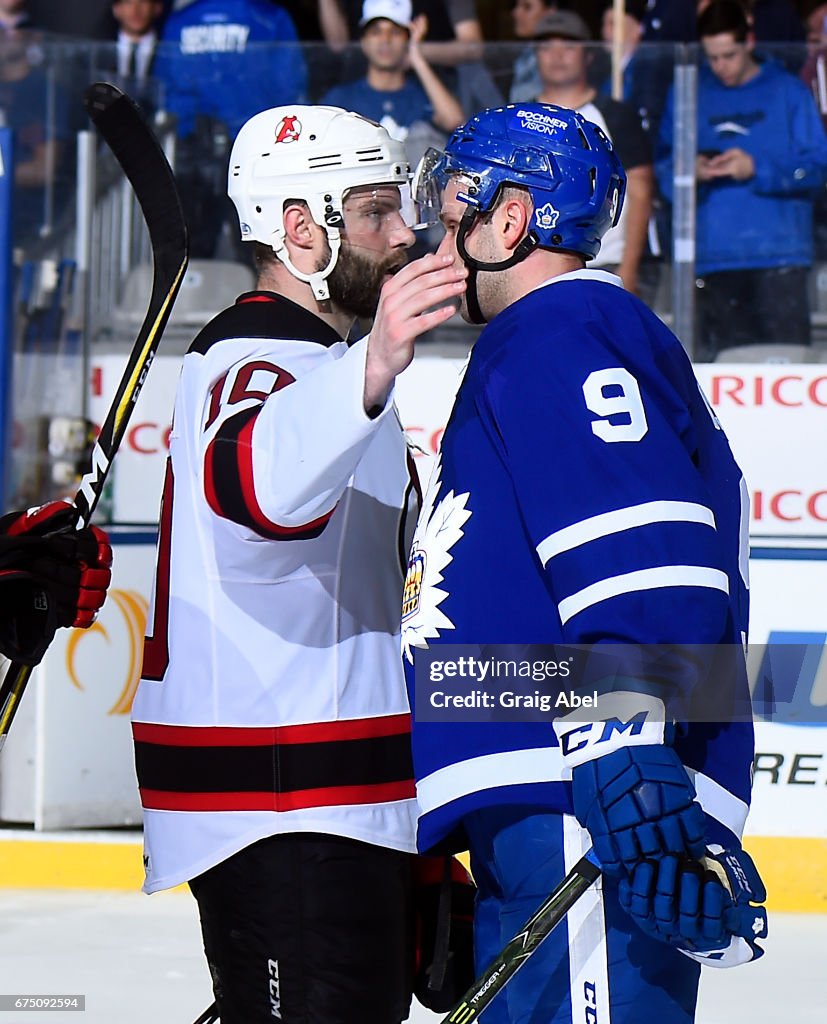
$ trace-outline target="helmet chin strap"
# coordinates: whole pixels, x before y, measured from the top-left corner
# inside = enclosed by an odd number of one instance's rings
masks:
[[[462,217],[458,228],[456,241],[458,254],[469,271],[466,293],[466,300],[471,323],[482,324],[488,322],[480,307],[477,289],[477,272],[482,271],[494,272],[509,269],[523,260],[540,244],[534,232],[529,232],[519,243],[510,257],[498,262],[486,263],[476,259],[469,254],[465,244],[466,237],[472,228],[479,212],[475,207],[468,206]]]
[[[329,243],[331,255],[327,265],[322,270],[307,274],[298,270],[292,262],[282,234],[278,234],[276,240],[272,245],[275,254],[292,275],[299,280],[310,284],[314,297],[320,301],[328,300],[330,296],[327,279],[332,272],[336,265],[342,240],[338,227],[326,226],[326,231]]]

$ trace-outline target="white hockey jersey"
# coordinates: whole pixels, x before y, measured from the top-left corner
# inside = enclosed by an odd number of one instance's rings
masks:
[[[392,402],[374,420],[365,415],[362,403],[367,340],[349,346],[318,317],[272,292],[247,293],[203,329],[185,357],[177,393],[161,519],[156,580],[140,685],[132,708],[136,766],[145,814],[145,890],[151,892],[185,882],[260,838],[283,832],[310,831],[341,835],[404,851],[414,851],[415,806],[409,738],[410,720],[399,651],[399,610],[407,551],[416,516],[416,476]]]

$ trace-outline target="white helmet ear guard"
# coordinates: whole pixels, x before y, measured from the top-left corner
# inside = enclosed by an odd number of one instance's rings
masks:
[[[383,127],[360,115],[334,107],[296,104],[274,108],[255,115],[241,128],[231,151],[228,176],[228,194],[238,212],[242,241],[258,241],[273,248],[279,259],[296,278],[309,283],[317,300],[329,299],[327,278],[335,267],[340,248],[344,198],[349,190],[359,186],[391,184],[408,187],[410,172],[403,144],[391,138]],[[326,267],[309,275],[301,272],[292,264],[285,242],[284,205],[290,199],[305,201],[315,221],[326,231],[332,255]]]

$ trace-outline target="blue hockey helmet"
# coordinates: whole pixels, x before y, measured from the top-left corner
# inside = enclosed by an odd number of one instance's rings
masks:
[[[471,118],[454,132],[442,154],[430,149],[420,164],[415,184],[416,197],[422,209],[438,211],[443,190],[451,177],[461,176],[464,188],[456,197],[470,207],[466,219],[493,209],[502,186],[512,185],[528,190],[534,207],[531,229],[517,257],[496,265],[479,265],[477,269],[505,269],[524,257],[535,247],[573,252],[590,259],[598,254],[602,237],[619,219],[626,187],[626,174],[605,132],[575,111],[549,104],[523,103],[485,110]]]

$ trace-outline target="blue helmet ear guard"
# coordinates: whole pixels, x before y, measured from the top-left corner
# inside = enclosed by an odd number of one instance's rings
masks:
[[[625,193],[626,174],[605,132],[577,112],[549,104],[527,103],[489,109],[475,115],[453,133],[441,158],[429,170],[430,184],[442,191],[450,178],[459,175],[468,186],[456,196],[479,214],[492,210],[502,187],[508,185],[526,188],[532,199],[534,208],[528,242],[518,259],[537,247],[576,253],[589,260],[598,254],[602,237],[619,219]],[[503,269],[519,261],[513,259],[478,269]]]

